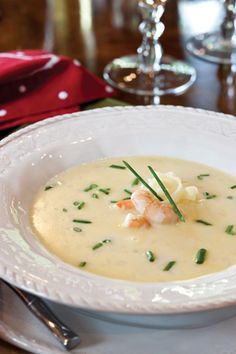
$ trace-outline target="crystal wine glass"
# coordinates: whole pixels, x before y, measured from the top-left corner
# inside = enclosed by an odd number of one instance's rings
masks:
[[[210,33],[205,33],[194,36],[188,40],[186,45],[189,52],[194,55],[202,59],[212,62],[218,63],[229,64],[236,63],[236,0],[223,0],[224,7],[225,11],[225,15],[222,23],[220,27],[219,31],[214,32]]]
[[[104,70],[104,78],[111,85],[123,91],[135,94],[151,96],[160,96],[166,94],[181,94],[195,81],[196,75],[195,69],[183,61],[173,59],[168,56],[163,56],[162,48],[159,42],[159,38],[163,33],[165,28],[164,24],[160,21],[165,9],[166,0],[140,0],[138,4],[144,20],[140,24],[139,29],[143,36],[141,45],[137,50],[137,55],[124,56],[115,59],[106,66]]]

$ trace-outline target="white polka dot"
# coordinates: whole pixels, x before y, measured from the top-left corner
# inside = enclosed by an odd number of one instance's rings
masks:
[[[115,91],[109,86],[107,86],[106,85],[105,90],[110,93]]]
[[[18,56],[24,56],[24,52],[20,51],[16,51],[18,52],[14,53]]]
[[[62,100],[63,100],[67,99],[69,95],[68,94],[66,91],[62,91],[58,93],[58,98]]]
[[[27,91],[25,90],[27,90],[25,85],[20,85],[18,89],[20,93],[23,93]]]
[[[6,115],[7,113],[8,112],[4,109],[1,109],[0,112],[0,117],[2,117]]]
[[[76,59],[73,60],[74,65],[79,66],[81,66],[81,63]]]

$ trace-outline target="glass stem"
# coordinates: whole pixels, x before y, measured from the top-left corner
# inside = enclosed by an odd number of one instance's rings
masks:
[[[157,0],[148,1],[142,0],[138,2],[144,20],[140,23],[139,29],[143,37],[142,42],[139,48],[137,49],[140,71],[147,72],[156,72],[160,70],[160,63],[163,53],[162,48],[159,42],[159,39],[163,32],[165,28],[164,24],[160,20],[164,12],[165,5],[165,1]]]
[[[236,43],[236,0],[224,0],[225,13],[225,17],[221,27],[222,34],[225,39],[233,42]]]

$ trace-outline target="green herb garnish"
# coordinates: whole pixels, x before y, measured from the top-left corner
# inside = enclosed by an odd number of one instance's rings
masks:
[[[83,268],[84,267],[86,266],[87,262],[83,261],[79,263],[79,267]]]
[[[105,239],[101,242],[104,243],[111,243],[111,239]]]
[[[61,210],[64,212],[68,212],[68,209],[64,208]]]
[[[163,271],[168,271],[175,265],[176,261],[171,261],[168,263],[167,264],[163,269]]]
[[[109,239],[104,239],[103,241],[99,242],[92,247],[93,250],[95,250],[101,247],[105,244],[107,243],[111,243],[111,240]]]
[[[138,180],[140,179],[136,178],[132,181],[131,185],[134,186],[138,185],[140,181]]]
[[[195,257],[195,263],[198,264],[203,264],[205,260],[206,256],[207,250],[203,248],[199,249]]]
[[[165,195],[172,207],[174,211],[177,215],[181,221],[185,222],[185,219],[178,208],[174,201],[170,195],[168,191],[158,176],[154,170],[151,166],[148,166],[148,168],[152,174],[153,176],[156,180],[163,191]]]
[[[132,192],[130,190],[126,189],[124,189],[124,193],[125,191],[128,195],[132,195]]]
[[[91,184],[83,190],[86,192],[91,191],[91,190],[96,188],[99,186],[96,184]]]
[[[198,219],[194,221],[198,222],[196,223],[200,223],[207,226],[212,226],[212,224],[208,222],[201,219]]]
[[[146,251],[146,256],[149,262],[154,262],[156,257],[155,256],[153,252],[149,250],[150,251]]]
[[[77,207],[78,210],[79,208],[79,210],[83,208],[85,206],[85,202],[81,201]]]
[[[226,196],[228,197],[226,198],[231,200],[235,198],[232,196]]]
[[[100,188],[99,191],[107,195],[109,195],[111,189],[109,188]]]
[[[103,246],[103,243],[101,242],[99,242],[93,246],[92,249],[95,250]]]
[[[130,200],[132,198],[128,197],[126,197],[121,200]]]
[[[85,206],[85,202],[81,201],[76,201],[72,204],[75,206],[77,206],[77,209],[81,209]]]
[[[236,185],[233,185],[229,188],[233,189],[236,189]]]
[[[113,200],[112,200],[109,202],[114,204],[118,202],[119,201]]]
[[[230,235],[234,235],[232,236],[236,235],[236,231],[234,231],[234,225],[228,225],[225,230],[226,233]]]
[[[210,174],[209,174],[201,174],[196,177],[200,180],[203,180],[205,176],[206,177],[210,176]]]
[[[163,199],[158,195],[154,189],[149,186],[149,185],[135,170],[130,166],[128,162],[124,161],[123,162],[125,165],[139,180],[151,193],[159,199],[159,201],[163,201]]]
[[[208,192],[203,192],[203,197],[204,195],[205,199],[213,199],[217,197],[216,195],[212,194],[211,194]]]
[[[81,219],[73,219],[73,222],[78,223],[88,224],[92,223],[92,221]]]
[[[78,227],[75,227],[72,229],[76,232],[82,232],[82,229]]]
[[[124,170],[122,169],[126,169],[126,167],[121,165],[120,165],[113,164],[109,166],[111,168],[120,169]]]
[[[93,193],[91,197],[95,199],[99,199],[99,197],[97,193]]]
[[[49,190],[53,188],[53,186],[49,185],[47,186],[45,186],[44,191],[45,191]]]

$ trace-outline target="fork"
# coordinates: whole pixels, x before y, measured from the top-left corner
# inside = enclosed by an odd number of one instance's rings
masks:
[[[22,300],[27,307],[45,326],[59,341],[64,348],[69,351],[74,348],[79,344],[81,340],[79,336],[58,318],[44,302],[38,297],[34,295],[20,289],[9,283],[4,280],[2,280],[4,284],[14,291],[17,296]]]

